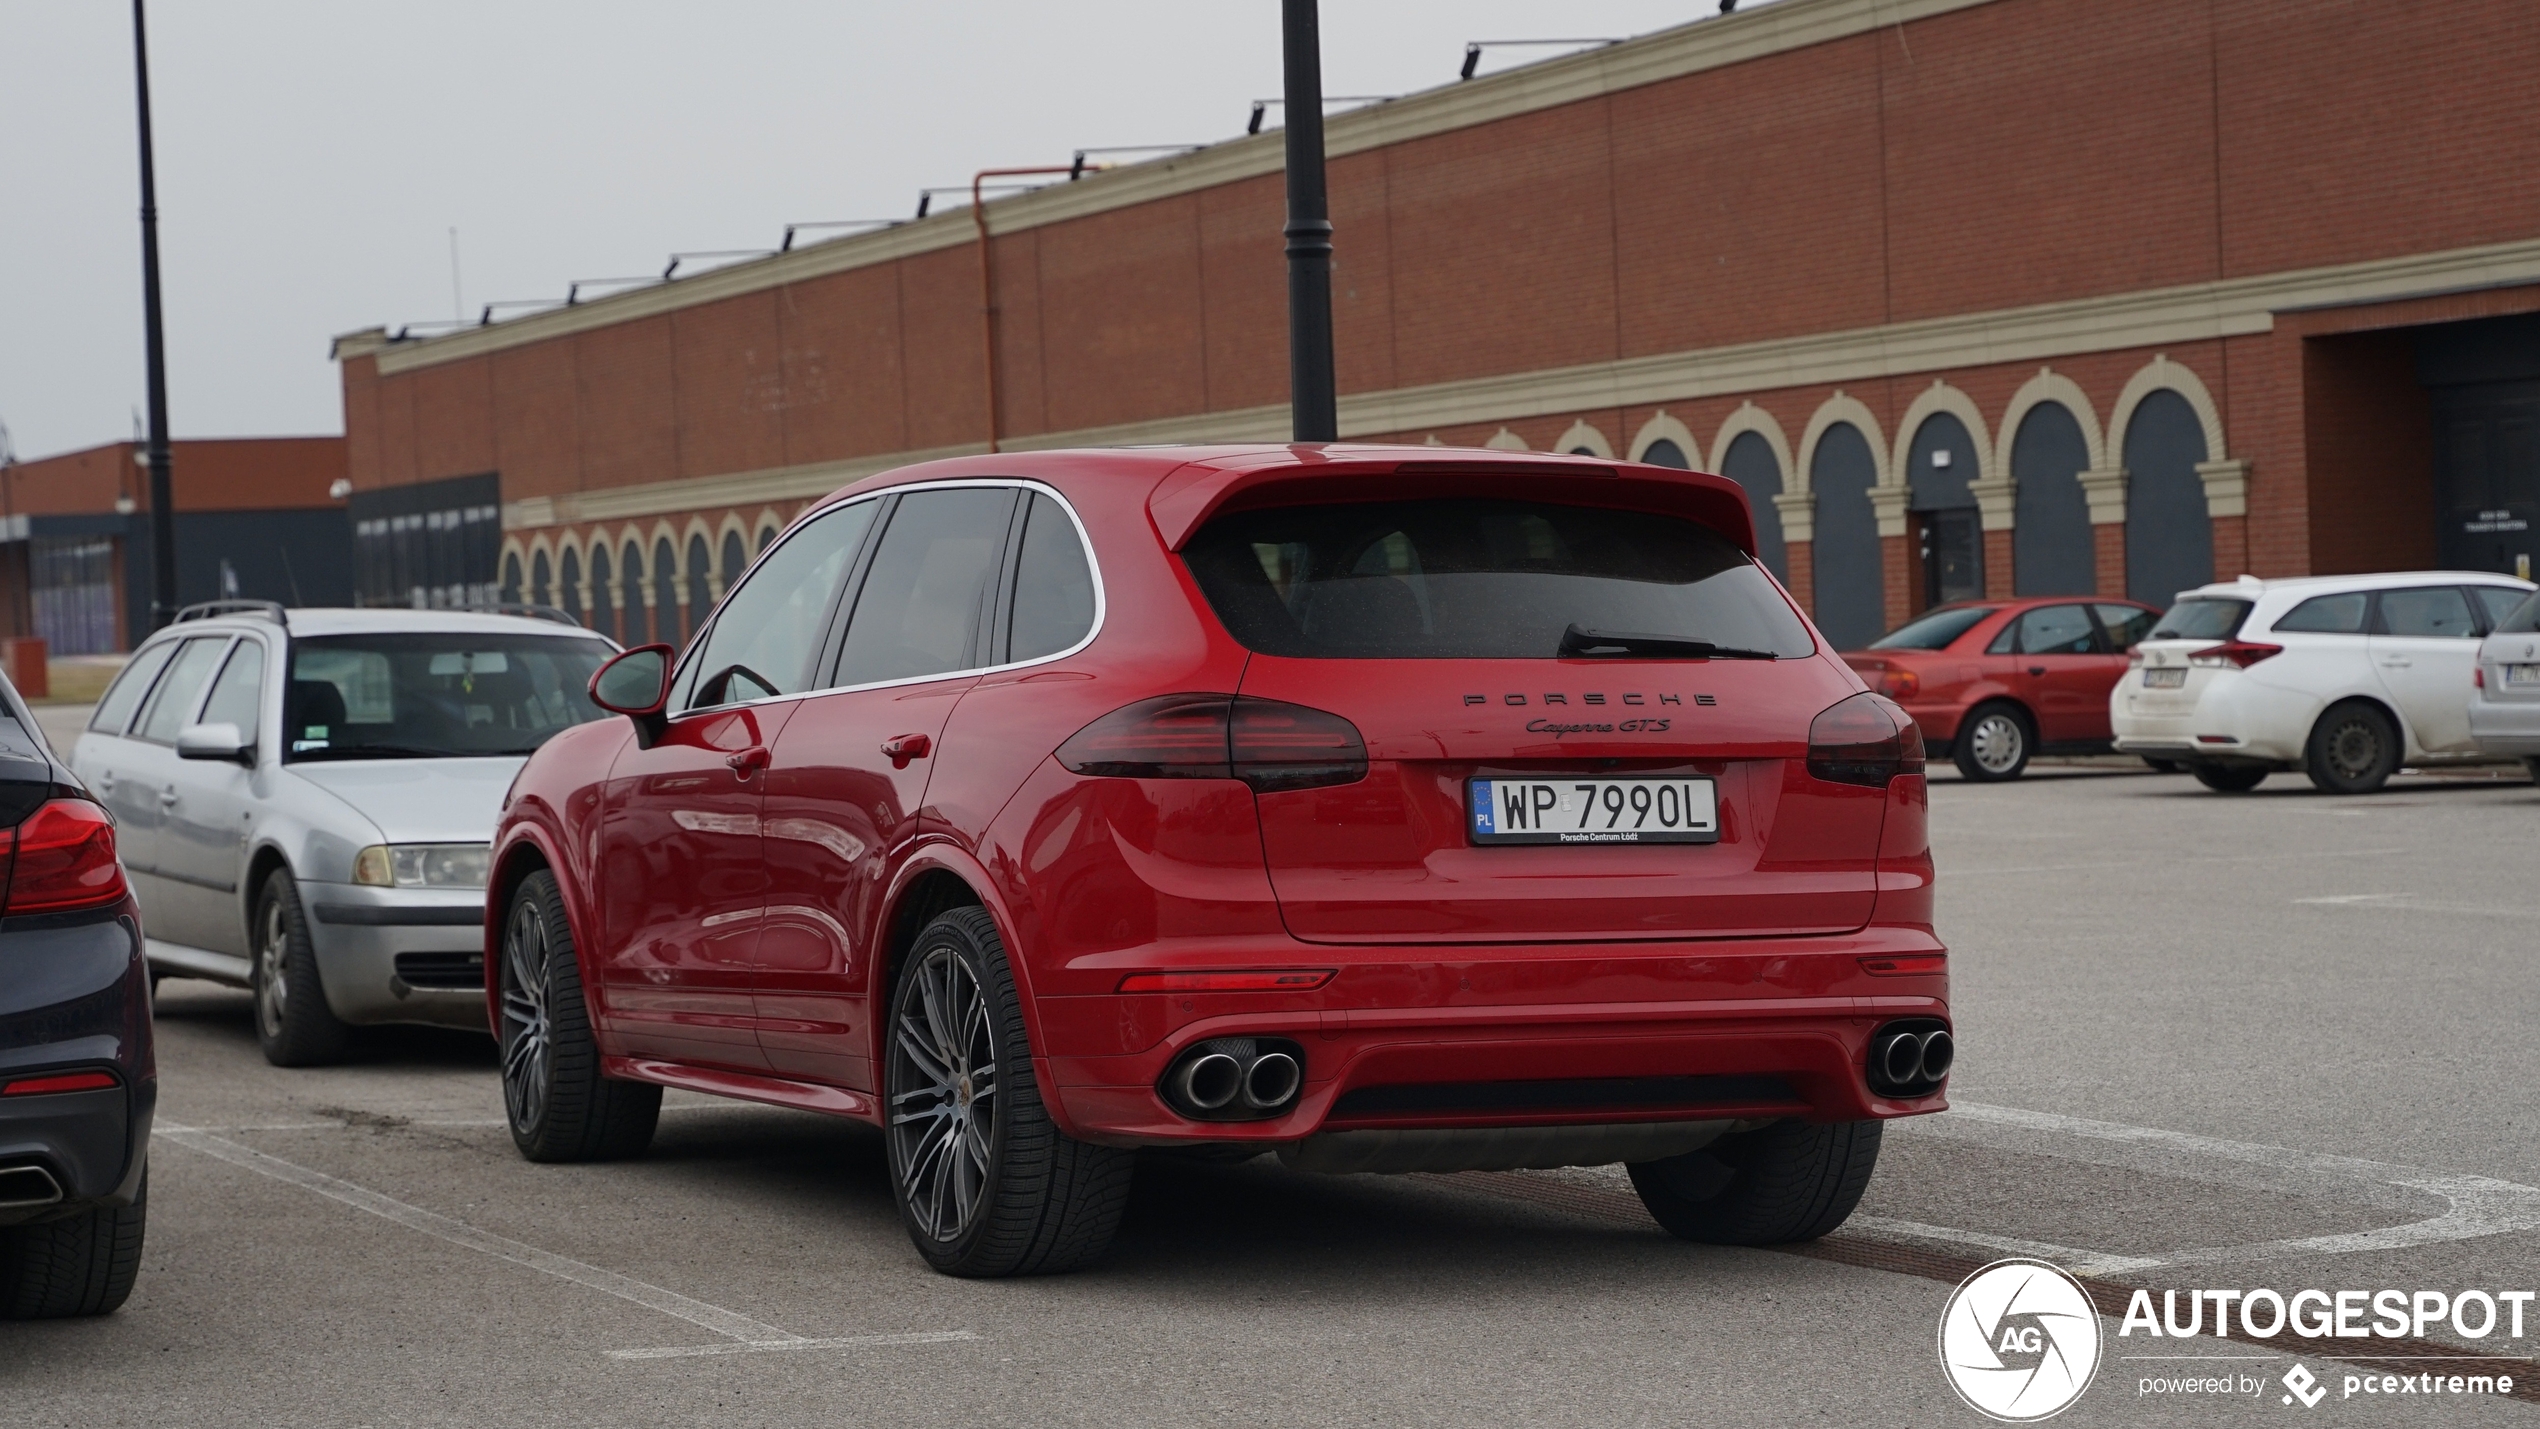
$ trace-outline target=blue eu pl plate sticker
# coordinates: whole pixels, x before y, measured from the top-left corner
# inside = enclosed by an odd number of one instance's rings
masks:
[[[1471,784],[1475,833],[1487,835],[1496,832],[1495,815],[1492,792],[1492,783],[1488,780],[1474,780]]]

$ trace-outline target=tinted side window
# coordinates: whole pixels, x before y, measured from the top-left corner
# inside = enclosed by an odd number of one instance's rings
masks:
[[[802,692],[810,687],[832,600],[878,508],[879,501],[861,501],[824,513],[794,533],[725,598],[693,667],[696,695],[682,704],[689,708]]]
[[[873,559],[848,628],[835,683],[856,685],[950,673],[980,664],[973,656],[983,600],[999,560],[1015,495],[1011,488],[967,488],[918,492],[901,498]]]
[[[230,636],[195,638],[185,642],[159,684],[135,732],[136,737],[159,743],[173,743],[180,728],[187,722],[200,695],[229,643]]]
[[[2497,624],[2497,630],[2501,633],[2531,633],[2540,628],[2540,593],[2533,593],[2527,597]]]
[[[2153,612],[2133,606],[2110,604],[2100,604],[2093,607],[2102,622],[2114,650],[2121,651],[2130,649],[2148,635],[2155,617]]]
[[[213,686],[198,722],[203,724],[228,723],[235,725],[249,742],[259,740],[260,697],[264,666],[263,646],[253,638],[241,638]]]
[[[170,641],[149,647],[134,657],[105,694],[88,725],[89,730],[121,735],[144,696],[176,647],[176,642]]]
[[[2479,586],[2472,589],[2483,610],[2491,629],[2502,627],[2513,613],[2531,598],[2531,593],[2508,587]]]
[[[2465,594],[2456,586],[2382,591],[2379,597],[2382,632],[2395,637],[2439,638],[2473,638],[2477,633]]]
[[[2332,633],[2359,634],[2365,631],[2369,600],[2367,592],[2353,592],[2312,597],[2300,603],[2273,624],[2272,630],[2280,632]]]
[[[2028,654],[2090,654],[2096,651],[2096,631],[2087,609],[2079,605],[2058,605],[2033,609],[2023,614],[2018,622],[2021,651]]]
[[[2012,653],[2015,649],[2020,627],[2018,619],[2005,624],[1988,644],[1985,653],[1998,655]]]
[[[1092,571],[1073,521],[1055,499],[1036,493],[1031,498],[1017,561],[1008,660],[1020,662],[1055,654],[1076,644],[1091,630],[1095,612],[1095,591]]]

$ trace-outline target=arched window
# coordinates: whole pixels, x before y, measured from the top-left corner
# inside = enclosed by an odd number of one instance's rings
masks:
[[[738,530],[728,530],[723,537],[718,574],[722,589],[728,593],[739,580],[748,562],[746,546]]]
[[[620,582],[622,590],[621,611],[624,633],[621,639],[623,644],[634,646],[650,643],[652,638],[646,623],[647,602],[644,593],[644,566],[640,545],[630,540],[623,548],[621,559]]]
[[[578,551],[568,547],[560,558],[560,578],[559,603],[564,611],[578,624],[585,624],[581,584],[580,557]]]
[[[1818,440],[1810,464],[1810,486],[1816,497],[1813,546],[1815,615],[1818,626],[1837,650],[1860,649],[1883,633],[1885,623],[1880,548],[1876,517],[1867,495],[1877,476],[1877,461],[1865,436],[1848,421],[1829,426]]]
[[[2088,441],[2071,411],[2060,402],[2046,401],[2030,407],[2013,436],[2010,473],[2016,482],[2013,579],[2017,595],[2091,594],[2096,590],[2093,541],[2086,499],[2077,475],[2089,464]]]
[[[1660,438],[1644,449],[1639,460],[1646,464],[1689,470],[1690,463],[1684,451],[1672,440]]]
[[[1911,508],[1920,531],[1921,603],[1927,606],[1955,600],[1981,598],[1985,592],[1980,514],[1968,484],[1977,476],[1976,446],[1965,425],[1955,414],[1935,411],[1918,426],[1909,450],[1907,479],[1911,492]]]
[[[550,557],[547,552],[541,550],[533,553],[531,567],[531,577],[528,600],[536,605],[553,605]]]
[[[1736,481],[1748,496],[1753,511],[1759,558],[1777,578],[1787,581],[1787,560],[1779,510],[1772,498],[1784,489],[1783,475],[1771,445],[1761,433],[1748,430],[1734,439],[1721,457],[1721,473]],[[1663,440],[1653,443],[1643,459],[1654,464],[1686,467],[1683,454],[1672,442]],[[1676,459],[1664,462],[1657,461],[1662,448]]]
[[[617,602],[612,586],[612,569],[610,555],[606,545],[596,545],[592,547],[590,575],[593,599],[593,626],[602,633],[623,643],[623,628],[617,617]]]
[[[2208,459],[2202,424],[2190,402],[2171,389],[2153,391],[2135,408],[2124,432],[2122,463],[2128,474],[2126,497],[2127,594],[2154,606],[2168,607],[2179,592],[2214,579],[2211,521],[2197,464]]]
[[[504,556],[501,595],[501,601],[505,603],[518,603],[522,597],[522,572],[519,557],[516,552]]]
[[[703,625],[715,604],[710,569],[710,552],[705,536],[698,534],[689,537],[685,573],[686,603],[683,645]]]
[[[680,617],[680,591],[676,568],[677,552],[670,538],[656,538],[652,556],[653,595],[652,608],[652,640],[676,646],[683,644]]]
[[[774,525],[760,527],[756,539],[756,549],[763,554],[774,541],[779,533],[779,528]]]

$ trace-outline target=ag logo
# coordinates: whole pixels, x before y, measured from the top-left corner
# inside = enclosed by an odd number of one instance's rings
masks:
[[[2033,1422],[2053,1417],[2075,1402],[2087,1388],[2101,1359],[2101,1331],[2096,1311],[2080,1284],[2064,1271],[2040,1261],[2007,1258],[1978,1270],[1957,1288],[1944,1309],[1939,1332],[1939,1358],[1952,1385],[1969,1406],[1991,1418],[2008,1422]]]

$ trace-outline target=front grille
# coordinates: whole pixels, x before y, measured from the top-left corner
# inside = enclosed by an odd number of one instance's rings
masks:
[[[1331,1115],[1335,1118],[1615,1110],[1695,1109],[1730,1106],[1798,1105],[1801,1100],[1785,1080],[1774,1076],[1719,1075],[1671,1077],[1387,1085],[1360,1087],[1341,1096]]]
[[[410,986],[419,989],[448,989],[481,991],[485,985],[485,962],[481,952],[409,952],[395,955],[396,975]]]

